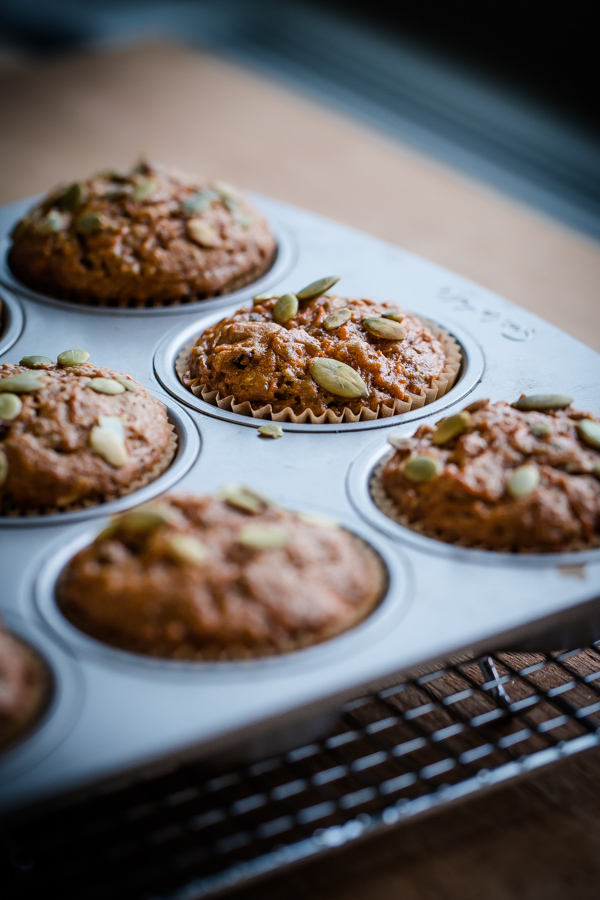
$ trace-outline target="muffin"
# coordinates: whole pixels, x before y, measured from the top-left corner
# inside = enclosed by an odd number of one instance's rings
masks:
[[[0,513],[11,515],[58,511],[96,504],[128,493],[155,479],[171,463],[177,442],[164,405],[142,386],[125,375],[87,362],[89,355],[85,350],[71,350],[60,354],[56,363],[46,357],[35,356],[25,357],[18,364],[0,363]]]
[[[317,423],[367,420],[406,412],[441,397],[454,383],[460,367],[460,353],[457,343],[443,330],[423,323],[417,316],[387,304],[365,299],[350,299],[323,293],[339,279],[330,277],[310,285],[296,295],[288,294],[278,297],[256,297],[253,309],[244,309],[208,328],[180,356],[177,366],[181,381],[197,395],[214,404],[260,418]]]
[[[141,162],[128,172],[104,171],[84,181],[54,190],[19,222],[13,231],[8,263],[18,279],[35,290],[77,303],[124,307],[162,306],[186,303],[234,291],[260,278],[271,266],[277,246],[264,217],[237,190],[221,182],[196,181],[155,164]]]
[[[28,732],[39,719],[47,705],[51,688],[49,671],[37,653],[5,629],[0,622],[0,752],[5,750]]]
[[[218,496],[167,496],[115,518],[95,542],[75,555],[62,573],[57,588],[57,603],[66,617],[80,629],[103,642],[141,654],[188,660],[237,659],[283,653],[324,641],[356,625],[369,614],[381,599],[387,578],[379,557],[361,540],[329,520],[282,510],[248,489],[232,486]]]
[[[395,451],[374,476],[372,487],[373,498],[384,512],[408,527],[440,540],[489,550],[534,553],[557,552],[594,547],[600,545],[600,420],[592,414],[570,408],[571,398],[561,395],[522,396],[516,403],[478,401],[434,425],[422,425],[412,438],[391,438]]]

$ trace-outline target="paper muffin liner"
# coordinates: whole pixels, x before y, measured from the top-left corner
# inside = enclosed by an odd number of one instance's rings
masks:
[[[168,421],[169,431],[169,441],[165,453],[152,469],[119,490],[109,493],[101,500],[85,500],[80,502],[58,507],[22,508],[16,505],[7,508],[0,515],[13,518],[22,517],[42,516],[67,513],[90,508],[115,500],[139,490],[155,480],[166,470],[173,460],[178,447],[178,439],[176,431],[172,423]]]
[[[180,381],[196,396],[218,408],[259,419],[270,419],[276,422],[286,422],[302,424],[330,424],[353,423],[401,415],[413,409],[418,409],[444,396],[455,384],[462,362],[462,352],[459,344],[451,334],[437,324],[421,318],[422,322],[430,328],[436,338],[442,342],[446,358],[444,368],[438,377],[433,380],[431,386],[423,389],[417,394],[409,393],[408,401],[396,400],[380,404],[376,411],[364,406],[357,414],[346,407],[340,415],[330,408],[320,415],[315,415],[310,408],[297,415],[289,406],[278,412],[274,412],[270,403],[257,408],[248,401],[237,400],[233,395],[223,397],[220,392],[212,390],[184,378],[188,365],[189,355],[197,338],[188,343],[181,351],[176,359],[175,368]]]
[[[449,540],[433,530],[425,528],[417,522],[410,522],[407,516],[400,512],[394,501],[386,492],[382,478],[384,469],[387,463],[395,454],[395,449],[391,449],[380,461],[371,474],[369,481],[369,490],[372,500],[381,512],[399,525],[425,537],[436,540],[447,545],[477,550],[483,550],[489,553],[509,553],[513,555],[539,555],[568,553],[600,548],[600,535],[595,535],[587,542],[578,539],[562,546],[560,550],[556,549],[529,548],[514,550],[512,546],[508,545],[496,548],[491,548],[483,543],[465,540]]]

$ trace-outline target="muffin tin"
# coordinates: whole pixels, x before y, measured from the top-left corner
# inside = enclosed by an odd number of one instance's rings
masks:
[[[559,639],[574,622],[594,628],[600,594],[600,550],[564,555],[512,555],[457,548],[413,534],[385,517],[374,505],[368,489],[371,472],[388,449],[387,436],[409,434],[422,419],[432,421],[478,397],[511,400],[523,392],[556,391],[572,393],[577,406],[599,414],[599,355],[540,319],[459,276],[393,246],[300,209],[261,197],[254,199],[273,224],[280,248],[274,267],[261,281],[231,295],[179,307],[137,310],[84,307],[34,294],[14,280],[4,259],[0,267],[1,294],[10,311],[8,333],[0,334],[2,361],[17,361],[24,353],[55,355],[67,347],[85,346],[98,364],[123,371],[155,391],[165,401],[180,437],[179,456],[154,484],[112,503],[56,516],[0,520],[1,614],[9,626],[36,643],[51,665],[53,653],[70,660],[61,683],[80,691],[81,706],[58,689],[42,726],[0,760],[0,809],[14,810],[186,758],[231,753],[261,754],[289,740],[308,739],[330,711],[374,681],[464,649],[489,648],[551,631]],[[326,643],[280,657],[240,662],[192,663],[153,660],[111,648],[77,631],[63,618],[54,601],[54,582],[66,560],[102,528],[110,511],[128,508],[165,489],[210,493],[229,482],[244,482],[290,508],[326,513],[367,541],[380,555],[388,571],[388,590],[379,608],[357,628]],[[181,348],[211,322],[230,313],[264,289],[296,290],[322,275],[341,274],[341,293],[395,302],[447,328],[462,345],[465,361],[455,386],[440,400],[400,417],[335,426],[282,423],[283,439],[260,439],[257,420],[211,406],[185,390],[174,372],[174,362]],[[0,233],[5,250],[10,229],[32,200],[0,210]],[[63,722],[54,737],[53,753],[44,752],[44,728]],[[31,760],[20,769],[12,760]]]

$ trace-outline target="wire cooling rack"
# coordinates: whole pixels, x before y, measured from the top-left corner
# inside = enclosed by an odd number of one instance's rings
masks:
[[[0,883],[9,890],[5,897],[56,896],[88,900],[190,900],[213,897],[272,872],[433,811],[600,743],[600,644],[586,648],[540,655],[499,653],[491,657],[467,658],[388,684],[345,705],[329,735],[321,741],[248,766],[215,772],[198,763],[181,765],[166,774],[101,793],[80,802],[4,826],[1,838]]]

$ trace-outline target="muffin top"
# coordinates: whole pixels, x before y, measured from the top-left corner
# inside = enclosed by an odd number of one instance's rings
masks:
[[[435,425],[422,425],[411,439],[391,439],[396,450],[383,469],[382,486],[403,523],[442,540],[501,551],[556,552],[599,545],[600,529],[600,420],[591,414],[570,407],[571,398],[560,395],[523,396],[514,404],[480,400]]]
[[[355,625],[369,613],[382,596],[385,580],[383,566],[374,552],[358,538],[328,520],[281,510],[247,488],[229,487],[220,496],[167,496],[116,518],[98,538],[70,561],[60,578],[56,596],[63,613],[81,629],[106,642],[144,654],[185,659],[231,659],[279,653],[323,641]]]
[[[43,709],[49,688],[49,678],[41,659],[32,650],[6,630],[0,622],[0,750],[4,749],[15,740],[36,721]]]
[[[375,412],[383,405],[411,402],[411,395],[424,395],[444,371],[447,361],[443,344],[420,319],[389,304],[325,294],[299,301],[291,293],[280,298],[258,299],[252,309],[242,309],[203,332],[190,352],[187,369],[181,377],[188,387],[220,392],[223,397],[232,396],[238,401],[247,401],[256,409],[269,404],[275,414],[289,408],[295,415],[310,409],[317,417],[330,410],[340,415],[347,408],[357,415],[364,407]]]
[[[20,364],[0,363],[0,512],[16,514],[30,510],[47,511],[99,502],[125,493],[156,477],[170,463],[174,450],[174,441],[164,405],[137,382],[115,371],[82,361],[89,356],[84,350],[61,353],[57,363],[45,357],[24,357]]]
[[[13,230],[9,261],[16,276],[35,290],[76,302],[120,306],[160,306],[197,300],[233,291],[257,279],[270,267],[277,246],[265,219],[237,190],[221,182],[196,181],[155,164],[141,162],[128,172],[106,171],[80,182],[54,190],[25,216]]]

